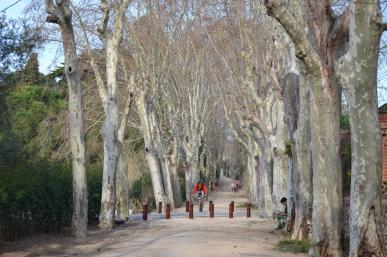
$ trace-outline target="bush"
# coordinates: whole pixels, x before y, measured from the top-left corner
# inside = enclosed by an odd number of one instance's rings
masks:
[[[278,242],[275,248],[276,249],[284,252],[301,253],[307,253],[311,245],[311,244],[310,240],[299,240],[285,239],[287,240],[282,240]]]
[[[14,165],[9,165],[0,168],[0,240],[15,240],[34,233],[48,232],[57,230],[65,226],[70,226],[72,214],[72,176],[71,169],[67,167],[45,162],[27,162]],[[100,204],[100,195],[102,175],[101,170],[88,171],[89,193],[89,219],[95,218],[99,212]]]
[[[130,200],[134,207],[134,212],[140,212],[142,209],[142,203],[147,202],[147,203],[149,207],[148,209],[149,211],[156,207],[156,205],[155,200],[153,194],[153,190],[151,178],[149,174],[144,174],[138,179],[134,181],[130,188],[129,196]]]
[[[344,130],[350,130],[350,126],[349,115],[347,114],[342,114],[340,118],[340,128]]]
[[[292,151],[291,144],[290,142],[286,142],[285,147],[285,153],[290,159],[292,156]]]

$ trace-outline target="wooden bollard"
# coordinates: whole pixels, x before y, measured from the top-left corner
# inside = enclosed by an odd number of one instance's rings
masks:
[[[210,218],[214,218],[214,205],[211,201],[210,205],[209,209],[210,207]]]
[[[160,201],[158,205],[158,213],[161,214],[162,212],[162,202]]]
[[[169,221],[170,217],[170,204],[166,204],[166,219],[168,219]]]
[[[232,208],[232,212],[234,212],[235,208],[234,207],[234,201],[231,201]]]
[[[193,219],[193,205],[191,202],[189,205],[189,219]]]
[[[189,201],[186,201],[186,212],[189,212]]]
[[[147,213],[148,211],[147,204],[144,204],[142,207],[143,216],[143,220],[146,221],[147,219]]]
[[[211,212],[211,206],[213,203],[212,199],[210,202],[209,200],[209,212]]]
[[[232,203],[230,203],[229,206],[229,218],[233,218],[233,210]]]
[[[248,219],[249,218],[251,217],[251,203],[247,203],[246,205],[247,211],[246,215]]]

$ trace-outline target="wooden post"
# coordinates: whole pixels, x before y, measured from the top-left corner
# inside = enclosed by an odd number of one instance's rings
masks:
[[[189,212],[189,201],[186,201],[186,212]]]
[[[160,201],[158,205],[158,213],[161,214],[162,212],[162,202]]]
[[[247,209],[247,218],[250,218],[251,216],[251,203],[247,203],[246,205]]]
[[[147,219],[147,213],[148,211],[147,204],[144,204],[142,207],[143,211],[142,209],[143,215],[143,220],[146,221]]]
[[[211,201],[210,206],[210,218],[214,218],[214,205]]]
[[[230,203],[229,206],[229,218],[233,218],[233,210],[232,203]]]
[[[193,205],[191,202],[189,205],[189,219],[193,219]]]
[[[234,201],[231,201],[232,208],[232,212],[234,212],[235,208],[234,207]]]
[[[210,202],[209,200],[209,212],[211,212],[211,206],[213,203],[212,199]]]
[[[170,204],[166,204],[166,219],[168,219],[169,221],[170,217]]]

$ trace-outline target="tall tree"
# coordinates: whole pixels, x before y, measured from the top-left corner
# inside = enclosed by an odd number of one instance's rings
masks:
[[[382,250],[383,242],[382,225],[381,194],[381,140],[378,113],[377,84],[377,72],[380,36],[382,32],[382,25],[381,8],[378,0],[369,1],[351,1],[349,9],[345,12],[349,12],[349,49],[339,62],[339,74],[346,97],[348,101],[351,133],[351,145],[352,157],[351,174],[350,217],[349,223],[350,237],[350,249],[349,256],[353,257],[362,256],[384,256]]]
[[[339,90],[336,81],[337,77],[334,68],[335,61],[338,57],[333,40],[336,32],[336,21],[341,20],[334,17],[331,7],[331,1],[326,0],[322,1],[307,0],[305,4],[295,0],[289,2],[285,1],[265,0],[268,13],[278,21],[288,33],[295,46],[297,58],[301,60],[305,66],[307,78],[310,84],[311,92],[310,118],[313,176],[313,222],[312,239],[315,243],[311,248],[310,255],[315,256],[342,256],[341,236],[342,232],[342,182],[339,151],[340,145],[340,128],[339,124],[340,106]]]
[[[80,80],[75,38],[72,22],[72,11],[70,7],[70,1],[64,0],[60,1],[46,0],[45,2],[46,12],[50,15],[46,18],[48,22],[57,24],[60,26],[64,52],[65,60],[65,75],[67,80],[69,100],[68,108],[70,136],[70,145],[72,156],[73,192],[72,235],[79,237],[83,237],[87,235],[88,212],[88,200],[85,157],[84,135],[83,126],[82,91]]]
[[[107,97],[102,98],[106,114],[103,130],[104,144],[104,154],[103,177],[101,203],[101,209],[99,219],[99,227],[106,229],[111,229],[114,225],[114,220],[116,204],[116,183],[118,162],[121,150],[120,142],[118,137],[120,128],[118,103],[117,99],[118,93],[118,88],[117,77],[119,58],[119,49],[123,36],[123,30],[126,16],[126,12],[131,0],[124,0],[112,6],[115,13],[114,26],[112,31],[108,28],[110,15],[112,11],[106,0],[100,0],[100,7],[103,12],[103,16],[101,22],[101,26],[97,29],[104,41],[106,54],[106,76],[107,81],[105,90],[102,90]],[[126,123],[122,126],[127,126]]]

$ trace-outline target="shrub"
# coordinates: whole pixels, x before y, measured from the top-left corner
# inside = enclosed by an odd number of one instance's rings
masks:
[[[285,153],[290,159],[292,156],[292,151],[291,144],[290,142],[286,142],[285,149]]]
[[[301,253],[307,253],[311,245],[311,241],[309,240],[298,240],[286,239],[278,242],[275,248],[276,249],[284,252]]]
[[[33,162],[19,163],[16,165],[9,165],[0,168],[0,240],[16,240],[31,234],[37,233],[54,231],[71,224],[72,210],[72,173],[70,167],[41,161],[42,162]],[[91,168],[88,173],[89,193],[89,219],[95,218],[99,212],[100,204],[100,197],[102,174],[100,170]]]
[[[130,201],[133,205],[135,209],[134,208],[135,213],[140,211],[142,207],[142,203],[147,202],[148,206],[149,206],[148,210],[150,210],[156,207],[155,200],[154,200],[152,183],[151,179],[150,174],[144,174],[138,179],[133,182],[130,188],[129,197],[130,197]]]
[[[340,128],[344,130],[350,130],[350,126],[349,115],[347,114],[342,114],[340,118]]]

